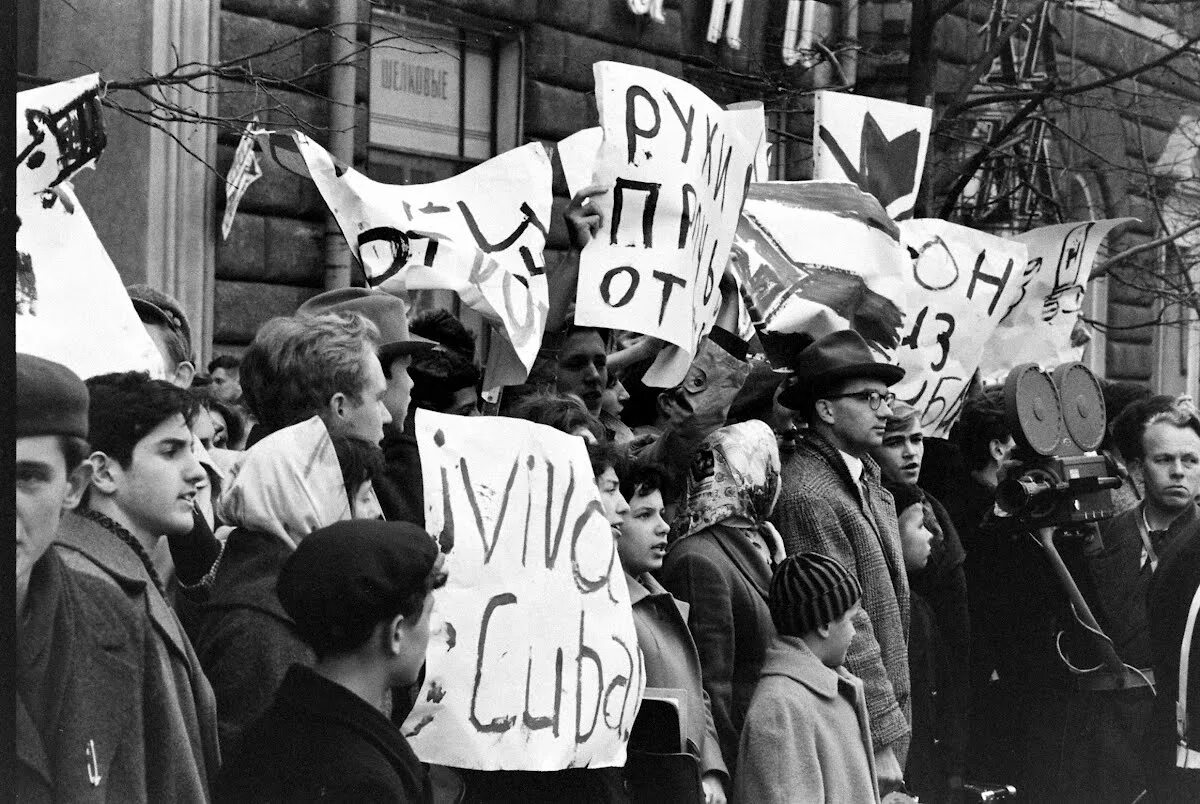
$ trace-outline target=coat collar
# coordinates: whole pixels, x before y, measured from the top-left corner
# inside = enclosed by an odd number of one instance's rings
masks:
[[[686,623],[690,609],[690,605],[675,598],[650,574],[646,573],[636,578],[625,573],[629,591],[631,607],[635,606],[643,601],[650,600],[650,605],[658,603],[671,603]]]
[[[810,689],[815,694],[827,699],[836,698],[845,685],[857,692],[861,683],[842,667],[836,669],[828,667],[821,662],[801,638],[778,635],[766,652],[760,676],[776,675],[790,678]]]
[[[845,460],[840,450],[820,434],[811,430],[806,430],[798,436],[799,443],[808,447],[827,463],[834,472],[842,479],[849,489],[857,488],[857,480],[852,476]],[[862,480],[867,483],[880,484],[880,470],[878,465],[870,455],[865,455],[860,459],[863,465]]]
[[[768,599],[771,574],[771,568],[766,558],[749,540],[734,528],[717,525],[710,529],[715,543],[725,553],[736,568],[764,599]]]

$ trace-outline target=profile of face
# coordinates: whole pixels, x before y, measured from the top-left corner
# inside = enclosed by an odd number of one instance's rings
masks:
[[[389,387],[378,359],[372,350],[366,349],[362,356],[362,372],[364,384],[357,394],[336,393],[330,400],[326,424],[332,435],[342,435],[354,437],[377,445],[383,438],[383,426],[394,420],[386,403]],[[404,409],[407,410],[407,397],[404,401]],[[402,371],[403,376],[407,377],[407,371]]]
[[[619,379],[612,374],[602,395],[602,401],[601,405],[602,411],[607,413],[614,417],[619,417],[627,400],[631,397]]]
[[[835,619],[826,626],[818,627],[818,633],[824,640],[825,665],[835,667],[844,664],[845,658],[855,633],[855,628],[853,620],[861,610],[861,604],[856,602],[854,606],[847,610],[842,616]]]
[[[599,333],[593,330],[577,330],[566,338],[559,353],[556,368],[556,389],[560,392],[574,394],[580,398],[592,415],[600,415],[603,394],[607,381],[607,356],[604,342]]]
[[[647,572],[652,572],[661,568],[665,557],[670,526],[664,518],[665,508],[660,490],[655,490],[645,495],[635,495],[629,500],[628,509],[623,518],[621,534],[617,542],[618,552],[622,566],[628,574],[635,577]]]
[[[215,368],[211,375],[213,395],[219,400],[234,405],[240,401],[242,394],[240,383],[240,368]]]
[[[154,343],[162,359],[163,369],[163,379],[178,387],[186,389],[191,386],[195,373],[195,367],[189,362],[185,361],[177,363],[172,359],[170,347],[167,342],[173,333],[164,325],[150,322],[143,322],[144,329]]]
[[[1165,512],[1180,512],[1200,494],[1200,435],[1190,428],[1177,427],[1165,421],[1148,426],[1142,436],[1144,458],[1140,461],[1147,502]]]
[[[881,445],[870,450],[871,455],[879,465],[885,479],[897,484],[910,485],[917,483],[923,458],[924,444],[919,422],[915,417],[906,429],[885,432]]]
[[[479,395],[474,385],[456,390],[451,407],[444,412],[451,415],[468,416],[479,416]]]
[[[205,472],[192,451],[192,434],[182,414],[177,413],[150,430],[134,447],[128,467],[123,467],[114,459],[99,452],[92,454],[92,485],[118,508],[127,528],[136,534],[141,533],[157,538],[166,535],[181,535],[192,531],[194,503],[200,485],[208,481]]]
[[[867,378],[854,378],[845,382],[839,392],[816,402],[818,416],[829,428],[836,446],[850,454],[861,455],[882,445],[887,419],[891,414],[891,407],[885,400],[890,392],[885,384],[879,380]],[[873,392],[881,398],[877,409],[871,409],[869,395]]]
[[[384,397],[384,406],[390,416],[390,420],[400,426],[405,422],[411,402],[411,395],[413,384],[409,371],[412,360],[411,355],[404,355],[393,358],[389,367],[390,377],[385,377],[386,389]]]
[[[608,467],[596,479],[603,511],[608,522],[614,538],[620,538],[623,528],[624,516],[629,511],[629,506],[620,489],[618,476],[612,468]]]
[[[214,446],[214,439],[216,430],[213,415],[206,407],[200,406],[198,411],[192,424],[192,432],[194,436],[207,450]]]
[[[906,507],[899,515],[898,519],[903,557],[907,568],[914,571],[925,567],[931,554],[933,535],[925,525],[924,505],[919,502]]]
[[[87,485],[90,469],[86,464],[68,469],[59,435],[23,436],[16,440],[14,480],[16,495],[16,578],[27,579],[33,567],[53,542],[63,512],[72,509],[78,504]]]
[[[228,426],[224,416],[221,412],[215,409],[204,409],[210,419],[213,429],[211,444],[205,444],[205,448],[229,448],[228,439]]]

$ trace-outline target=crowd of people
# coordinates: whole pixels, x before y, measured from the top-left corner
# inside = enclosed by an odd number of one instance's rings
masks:
[[[144,285],[127,290],[163,361],[162,380],[132,371],[80,379],[61,364],[19,353],[16,380],[17,798],[21,801],[211,801],[720,802],[967,801],[1004,796],[1009,785],[1028,801],[1200,801],[1200,771],[1177,768],[1182,727],[1198,747],[1196,694],[1176,713],[1181,644],[1200,575],[1200,419],[1189,404],[1126,383],[1105,383],[1110,425],[1103,449],[1123,473],[1117,515],[1093,529],[1060,535],[1061,552],[1104,633],[1083,624],[1035,538],[996,525],[994,492],[1016,445],[1001,388],[976,388],[948,440],[924,439],[919,413],[892,393],[904,370],[882,361],[853,330],[768,344],[739,338],[737,291],[722,282],[723,304],[683,383],[665,390],[642,382],[661,345],[648,337],[584,326],[553,302],[543,349],[528,381],[485,405],[474,335],[447,309],[413,310],[400,298],[361,286],[327,291],[262,326],[241,357],[220,356],[198,373],[190,324],[176,300]],[[548,425],[586,441],[597,490],[624,574],[648,687],[681,690],[683,757],[631,739],[626,767],[486,772],[421,764],[400,729],[420,687],[435,591],[447,582],[446,544],[426,532],[420,453],[413,429],[417,409],[464,416],[500,414]],[[566,216],[577,249],[600,228],[586,191],[572,201]],[[1120,673],[1099,658],[1109,645],[1122,660]],[[641,718],[663,714],[647,697]]]

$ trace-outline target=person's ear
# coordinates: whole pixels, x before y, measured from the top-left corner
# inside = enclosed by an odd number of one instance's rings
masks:
[[[831,624],[824,624],[826,625],[817,626],[815,630],[821,638],[826,639],[830,638],[831,632]]]
[[[404,615],[397,615],[390,620],[385,622],[383,630],[385,647],[385,652],[390,656],[398,656],[403,648],[403,644],[405,640],[407,621]]]
[[[999,465],[1003,463],[1007,451],[1006,446],[1006,440],[992,439],[989,442],[989,453],[992,460]]]
[[[819,399],[815,401],[814,409],[819,419],[823,422],[830,425],[835,423],[836,417],[831,400],[825,399]]]
[[[182,361],[176,364],[173,374],[168,380],[173,384],[184,389],[190,388],[196,374],[195,366],[189,361]]]
[[[96,488],[100,493],[108,495],[116,492],[123,473],[122,469],[117,461],[101,451],[96,451],[89,456],[86,463],[90,466],[90,484]]]
[[[67,475],[68,493],[63,502],[62,510],[72,510],[78,506],[88,486],[92,476],[93,468],[90,461],[84,461]]]
[[[346,394],[340,391],[333,394],[330,398],[327,404],[328,414],[335,420],[340,420],[345,418],[347,413],[347,408],[349,400]]]

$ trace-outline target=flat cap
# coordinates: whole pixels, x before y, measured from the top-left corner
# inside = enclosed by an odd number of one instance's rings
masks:
[[[411,333],[408,328],[406,304],[399,298],[383,291],[358,287],[348,287],[324,292],[305,301],[297,311],[297,315],[315,315],[331,313],[359,313],[374,323],[380,332],[379,360],[386,368],[395,358],[429,350],[437,346],[436,342]]]
[[[16,437],[47,435],[65,435],[86,439],[88,435],[89,392],[86,385],[75,373],[61,364],[28,354],[16,353]]]
[[[148,319],[166,326],[182,335],[188,355],[192,354],[192,336],[189,322],[178,301],[167,294],[144,284],[136,284],[125,287],[135,309],[143,320]]]
[[[295,623],[303,639],[320,653],[333,648],[351,648],[346,639],[368,632],[378,622],[396,614],[403,600],[422,589],[440,554],[433,538],[420,527],[410,523],[375,520],[346,520],[315,531],[303,539],[282,568],[277,584],[278,597],[285,611]]]

